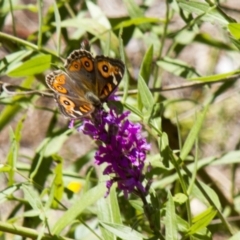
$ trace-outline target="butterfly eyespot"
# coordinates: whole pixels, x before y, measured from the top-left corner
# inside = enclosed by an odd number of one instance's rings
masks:
[[[84,64],[86,68],[87,66],[87,69],[90,65],[88,61],[85,61]]]
[[[66,94],[67,92],[67,90],[63,87],[57,83],[55,83],[54,82],[53,87],[57,92]]]
[[[64,84],[66,80],[65,76],[66,75],[62,74],[55,77],[55,82],[59,83],[60,84]]]
[[[81,63],[77,61],[73,61],[70,65],[68,69],[70,71],[79,71],[81,68]]]
[[[91,60],[87,57],[83,57],[82,60],[81,60],[86,70],[90,72],[91,71],[93,70],[93,64]]]
[[[107,73],[109,70],[108,66],[107,65],[103,65],[102,68],[103,71]]]
[[[98,61],[98,66],[97,66],[99,71],[104,78],[107,78],[112,75],[113,68],[109,62],[105,61],[100,61],[99,63]]]
[[[63,103],[68,106],[70,106],[71,105],[69,101],[65,100],[64,99]]]
[[[74,109],[75,105],[73,102],[66,97],[64,96],[60,96],[59,98],[59,102],[63,107],[64,105],[65,110],[70,112],[71,111]]]

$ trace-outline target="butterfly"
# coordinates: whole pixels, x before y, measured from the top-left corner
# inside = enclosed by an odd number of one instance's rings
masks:
[[[125,67],[124,63],[120,60],[99,55],[95,57],[88,51],[82,48],[78,50],[74,50],[67,58],[64,65],[64,70],[58,70],[46,75],[46,82],[48,86],[54,93],[56,102],[57,102],[60,110],[65,116],[72,119],[76,119],[91,115],[95,109],[101,107],[103,102],[106,101],[111,94],[116,89],[124,75]]]

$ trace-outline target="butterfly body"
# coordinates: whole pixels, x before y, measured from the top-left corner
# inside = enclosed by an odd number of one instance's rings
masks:
[[[125,67],[122,61],[104,56],[97,56],[94,58],[91,53],[83,49],[79,49],[72,52],[66,60],[64,65],[65,71],[58,70],[51,73],[46,76],[46,82],[50,89],[54,91],[56,100],[61,111],[64,115],[72,119],[79,118],[89,115],[94,111],[94,109],[101,106],[102,102],[106,101],[107,99],[116,88],[120,82],[124,74]]]

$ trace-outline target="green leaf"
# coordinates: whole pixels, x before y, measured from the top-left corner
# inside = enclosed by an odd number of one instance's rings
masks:
[[[112,187],[109,195],[107,198],[101,199],[98,202],[98,220],[101,222],[108,222],[114,224],[122,224],[121,216],[119,207],[116,194],[116,189],[113,187]],[[105,239],[115,239],[112,233],[106,230],[105,228],[101,227],[101,231],[104,238]]]
[[[1,109],[0,120],[0,131],[7,125],[10,123],[11,119],[15,117],[16,115],[22,108],[19,104],[23,102],[24,101],[30,102],[30,101],[33,97],[33,95],[27,97],[25,96],[14,96],[12,99],[12,103],[11,105],[7,105],[2,111]],[[33,76],[28,78],[26,78],[21,85],[21,87],[30,88],[34,80]]]
[[[45,70],[50,68],[51,60],[51,55],[39,55],[35,57],[34,57],[20,65],[20,66],[9,72],[8,71],[8,76],[13,77],[23,77],[32,75],[44,72]]]
[[[31,186],[23,185],[21,187],[24,193],[25,198],[29,203],[33,209],[33,210],[37,210],[39,213],[40,214],[44,208],[40,199],[40,197],[37,193],[36,190],[34,190]]]
[[[221,74],[218,74],[210,76],[198,77],[188,79],[186,80],[193,81],[198,81],[207,82],[205,83],[209,82],[220,81],[224,80],[228,81],[230,79],[228,78],[234,77],[237,75],[235,74],[240,74],[240,71],[238,70],[234,71]]]
[[[63,160],[60,156],[56,155],[54,155],[53,158],[55,163],[57,164],[54,171],[55,173],[55,175],[53,183],[52,190],[54,191],[53,195],[55,200],[53,201],[52,206],[53,208],[57,208],[58,206],[58,202],[60,202],[62,198],[64,190],[64,185],[63,178],[62,174]]]
[[[139,212],[144,213],[143,209],[143,205],[142,201],[138,200],[129,200],[129,202],[133,208],[134,208]]]
[[[148,83],[151,75],[152,73],[153,54],[153,45],[151,45],[144,56],[143,60],[141,64],[139,75],[144,79],[146,83]]]
[[[107,28],[100,23],[96,20],[95,19],[83,18],[75,18],[63,21],[62,20],[61,26],[64,27],[72,27],[79,28],[80,25],[82,29],[92,34],[98,39],[102,40],[103,42],[107,42],[109,39],[109,33],[110,29]],[[112,50],[116,53],[119,53],[119,42],[117,37],[111,30],[111,43],[110,41],[111,46],[110,46]]]
[[[129,82],[129,76],[126,64],[125,65],[125,72],[122,80],[123,84],[123,89],[124,93],[122,99],[122,101],[124,104],[128,96]],[[125,52],[124,45],[122,37],[122,29],[120,29],[119,34],[119,46],[120,56],[124,63],[126,63]]]
[[[176,41],[177,42],[181,44],[186,45],[192,43],[196,35],[196,32],[194,31],[190,31],[187,29],[185,29],[181,31],[180,30],[179,35],[178,33],[175,39]]]
[[[177,224],[176,218],[175,207],[173,199],[171,194],[169,191],[168,196],[168,200],[166,206],[166,217],[165,222],[166,236],[166,240],[176,240],[178,239]]]
[[[1,190],[0,195],[0,204],[5,203],[3,202],[9,201],[9,196],[14,195],[12,194],[20,188],[16,185],[13,185],[3,190]]]
[[[236,48],[228,43],[224,43],[223,41],[218,40],[209,34],[205,33],[198,33],[195,38],[194,41],[203,44],[216,48],[221,50],[236,51]]]
[[[186,202],[188,198],[185,194],[181,193],[176,193],[178,194],[175,194],[173,198],[174,202],[181,204],[185,203]]]
[[[117,25],[114,27],[115,31],[117,29],[129,27],[133,25],[137,26],[140,25],[147,23],[159,23],[164,21],[161,21],[157,18],[141,17],[137,17],[132,19],[131,19],[123,21],[122,21]]]
[[[7,173],[9,174],[8,185],[10,186],[14,184],[14,176],[16,168],[16,164],[18,157],[19,146],[21,138],[21,132],[23,127],[23,123],[25,119],[25,117],[23,117],[18,123],[15,132],[12,132],[11,128],[10,131],[10,135],[11,145],[7,158],[7,163],[10,168],[9,172]]]
[[[184,161],[188,155],[192,148],[195,142],[201,128],[204,120],[210,103],[208,103],[200,113],[196,116],[196,120],[192,128],[191,129],[190,133],[189,133],[181,151],[180,156],[181,160]]]
[[[149,116],[151,112],[152,108],[154,104],[154,100],[152,94],[149,89],[145,81],[141,75],[139,75],[138,82],[138,94],[140,97],[142,105],[146,108],[148,113],[147,115]]]
[[[56,31],[57,47],[57,52],[58,56],[60,55],[61,45],[61,18],[58,7],[56,1],[54,1],[53,4],[54,9],[54,13],[56,25]]]
[[[180,76],[186,78],[190,78],[199,77],[199,75],[196,70],[192,67],[188,65],[184,62],[180,60],[174,59],[167,57],[166,57],[159,61],[157,61],[157,65],[169,72],[177,76]]]
[[[16,64],[19,64],[19,60],[20,61],[25,58],[31,55],[34,52],[31,50],[19,50],[21,51],[14,52],[9,54],[2,59],[1,58],[0,65],[0,72],[9,72],[12,70],[10,69],[16,68]]]
[[[108,29],[112,28],[111,27],[111,25],[108,19],[99,6],[98,6],[91,1],[87,0],[86,3],[89,11],[93,19],[97,21],[97,22],[101,24]]]
[[[143,116],[142,112],[140,112],[137,108],[130,104],[124,103],[124,106],[128,109],[133,113],[137,115],[138,117],[143,118]]]
[[[162,159],[162,164],[163,162],[164,166],[168,168],[169,166],[169,158],[170,160],[169,154],[171,150],[170,150],[169,146],[168,135],[164,132],[163,131],[161,138],[159,138],[159,143],[160,151]]]
[[[218,196],[216,192],[210,187],[206,184],[200,181],[199,182],[201,186],[207,194],[212,200],[214,202],[214,206],[219,209],[221,208],[221,204]],[[193,190],[191,194],[195,196],[196,198],[200,200],[206,205],[208,205],[209,204],[207,200],[200,190],[200,189],[193,187],[194,191],[193,193]]]
[[[73,223],[74,220],[88,207],[93,204],[99,199],[105,195],[106,189],[105,184],[100,184],[95,187],[91,189],[83,195],[63,214],[53,227],[52,234],[60,234],[60,233],[64,228]]]
[[[141,240],[145,238],[143,235],[133,229],[133,228],[118,224],[113,224],[105,222],[100,222],[102,226],[106,229],[111,232],[118,237],[124,240],[130,240],[128,239],[135,240]]]
[[[240,155],[240,151],[230,151],[232,152],[228,152],[220,157],[216,157],[218,158],[214,160],[210,165],[214,166],[215,165],[223,165],[234,164],[239,163]]]
[[[113,222],[116,223],[122,224],[121,212],[120,211],[118,200],[116,192],[116,190],[113,186],[110,191],[109,197],[110,201],[111,212],[112,216]]]
[[[228,19],[220,12],[215,8],[217,7],[211,7],[207,4],[202,2],[192,1],[178,0],[179,6],[184,10],[190,13],[194,13],[198,15],[204,14],[204,17],[203,15],[202,20],[207,21],[214,23],[216,22],[216,23],[224,25],[224,26],[228,24]]]
[[[215,215],[216,215],[217,211],[215,210],[211,207],[208,208],[208,209],[203,212],[192,219],[192,226],[190,227],[188,231],[188,235],[191,235],[198,232],[200,230],[204,228],[211,222]]]
[[[62,146],[67,139],[70,132],[72,132],[72,129],[70,129],[59,135],[58,135],[54,137],[46,139],[46,141],[44,145],[44,157],[48,157],[59,152],[62,147]]]
[[[137,4],[135,1],[131,0],[125,0],[123,1],[126,7],[131,18],[135,18],[144,17],[144,14],[142,10]]]
[[[229,23],[228,25],[228,29],[233,37],[238,40],[240,39],[240,24],[238,23]]]

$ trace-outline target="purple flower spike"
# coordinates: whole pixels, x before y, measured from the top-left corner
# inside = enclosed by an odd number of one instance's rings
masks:
[[[142,137],[141,132],[141,125],[130,122],[127,118],[130,113],[129,110],[121,114],[117,114],[115,110],[111,109],[109,113],[108,113],[103,110],[99,110],[94,113],[91,120],[89,119],[83,119],[83,125],[78,129],[85,134],[89,135],[93,138],[102,142],[102,144],[97,151],[95,155],[95,162],[98,166],[103,163],[107,163],[107,166],[102,174],[111,176],[111,180],[107,181],[106,186],[108,190],[106,196],[108,195],[111,187],[114,182],[117,182],[119,190],[120,188],[126,197],[132,192],[137,192],[145,195],[147,192],[142,182],[144,178],[143,171],[146,154],[150,147],[145,138]]]

